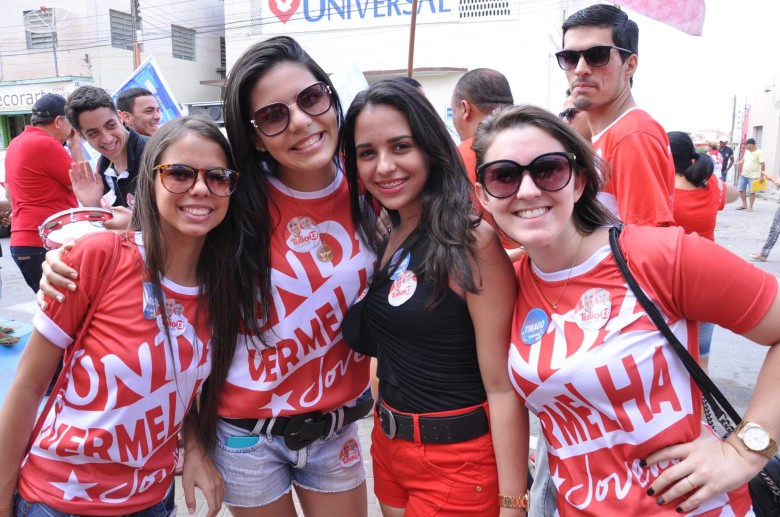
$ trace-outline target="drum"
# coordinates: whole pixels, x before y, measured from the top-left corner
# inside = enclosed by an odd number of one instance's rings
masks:
[[[113,218],[113,211],[105,209],[90,207],[68,209],[54,214],[45,220],[39,228],[39,234],[43,242],[44,247],[48,249],[57,249],[68,239],[77,239],[87,234],[105,230],[103,224]]]

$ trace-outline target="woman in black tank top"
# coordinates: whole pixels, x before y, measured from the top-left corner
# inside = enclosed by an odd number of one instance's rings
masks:
[[[459,154],[441,120],[426,97],[402,82],[382,81],[356,96],[342,127],[341,147],[361,240],[377,252],[380,263],[369,288],[345,317],[343,331],[351,348],[378,358],[379,396],[372,439],[375,491],[385,516],[498,515],[501,508],[517,510],[511,514],[525,515],[526,461],[528,450],[528,414],[514,394],[506,366],[512,313],[517,289],[511,264],[491,226],[481,221],[472,207],[470,184]],[[379,205],[389,213],[393,226],[388,238],[380,241],[374,233]]]

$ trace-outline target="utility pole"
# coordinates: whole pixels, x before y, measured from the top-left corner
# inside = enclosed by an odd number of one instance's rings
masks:
[[[732,101],[732,114],[731,129],[729,135],[729,144],[731,145],[732,143],[734,130],[735,126],[736,110],[736,102],[737,98],[734,94]]]
[[[139,4],[139,0],[131,0],[131,10],[133,47],[133,70],[136,70],[140,65],[140,47],[138,35],[140,24],[140,17],[139,12],[140,8]]]
[[[410,29],[410,36],[408,56],[407,75],[410,78],[412,78],[413,72],[414,50],[415,45],[416,23],[418,4],[418,0],[413,0],[412,5],[412,11]]]

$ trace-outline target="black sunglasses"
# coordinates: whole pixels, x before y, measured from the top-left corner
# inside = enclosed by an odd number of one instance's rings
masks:
[[[606,45],[595,46],[585,50],[564,50],[555,54],[560,68],[566,71],[572,70],[576,68],[582,55],[588,65],[592,67],[602,67],[609,63],[612,49],[629,54],[634,54],[630,50],[614,46]]]
[[[217,197],[229,197],[235,190],[237,182],[240,176],[239,172],[230,169],[218,167],[198,169],[184,164],[162,164],[154,168],[160,175],[163,187],[168,191],[175,194],[181,194],[189,191],[196,183],[199,173],[203,172],[206,185],[209,191]]]
[[[289,106],[281,102],[272,103],[262,107],[255,111],[250,123],[266,136],[271,137],[279,134],[286,130],[289,124],[291,107],[296,106],[309,116],[317,116],[325,113],[332,107],[331,92],[330,87],[324,83],[317,82],[301,90],[296,96],[296,101]]]
[[[576,116],[580,111],[573,107],[570,107],[559,113],[559,118],[566,121],[571,122]]]
[[[478,180],[490,196],[497,198],[506,198],[515,194],[518,190],[522,181],[524,171],[528,171],[534,183],[539,189],[551,192],[563,189],[570,181],[573,171],[573,165],[576,158],[575,154],[564,152],[555,152],[539,155],[527,165],[523,165],[511,160],[498,160],[486,163],[477,167]]]

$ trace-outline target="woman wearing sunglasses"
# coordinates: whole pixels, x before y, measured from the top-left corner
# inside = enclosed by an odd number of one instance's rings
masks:
[[[368,386],[369,360],[349,349],[341,336],[341,319],[371,277],[376,256],[357,239],[357,229],[350,216],[349,192],[336,156],[341,105],[329,77],[291,37],[275,37],[250,47],[233,66],[225,90],[225,124],[242,176],[250,209],[246,219],[258,228],[254,254],[241,260],[252,261],[261,284],[271,287],[258,293],[261,312],[256,316],[263,332],[260,338],[240,338],[221,387],[216,384],[203,396],[217,403],[218,420],[212,456],[226,482],[225,502],[235,516],[294,516],[293,486],[306,516],[363,516],[368,512],[364,469],[356,422],[370,411],[371,401],[355,403]],[[185,462],[185,484],[190,466],[208,472],[203,463],[189,465]]]
[[[360,239],[376,251],[381,263],[365,296],[350,311],[344,325],[350,347],[378,358],[379,396],[372,439],[374,487],[385,517],[472,516],[525,515],[526,461],[528,450],[528,415],[513,392],[506,368],[511,313],[516,291],[510,262],[493,230],[474,213],[469,194],[469,182],[457,150],[431,104],[411,86],[390,80],[377,83],[355,97],[343,124],[341,146],[356,219],[360,224]],[[389,212],[394,225],[387,240],[375,238],[376,202]]]
[[[746,484],[776,452],[774,437],[780,436],[780,407],[776,402],[774,381],[780,373],[780,303],[776,278],[757,269],[707,239],[687,234],[680,228],[624,227],[618,243],[634,276],[666,318],[672,330],[697,358],[698,321],[711,321],[770,348],[744,419],[755,424],[743,442],[735,433],[722,442],[702,421],[701,395],[677,356],[638,304],[612,256],[608,239],[615,218],[596,200],[601,180],[592,148],[555,116],[536,107],[516,106],[495,113],[480,125],[474,144],[478,162],[477,196],[504,232],[528,250],[516,270],[521,289],[514,311],[509,366],[515,389],[530,410],[539,416],[549,449],[550,470],[556,482],[558,510],[561,516],[600,515],[669,515],[692,512],[748,516],[751,503]]]
[[[100,232],[84,237],[64,257],[65,262],[81,272],[80,288],[61,304],[54,304],[34,317],[35,328],[21,358],[14,381],[0,411],[0,431],[5,438],[0,446],[0,515],[117,515],[154,516],[175,513],[173,479],[179,429],[211,367],[211,356],[234,347],[240,300],[235,294],[239,284],[222,270],[233,254],[233,243],[241,240],[238,218],[242,209],[229,201],[238,184],[239,175],[232,163],[229,145],[215,125],[198,119],[182,118],[165,124],[148,142],[139,168],[138,195],[129,233]],[[64,352],[66,364],[53,402],[27,452],[38,409],[50,378]],[[92,306],[94,311],[86,328],[84,318]],[[181,305],[178,316],[166,308]]]

